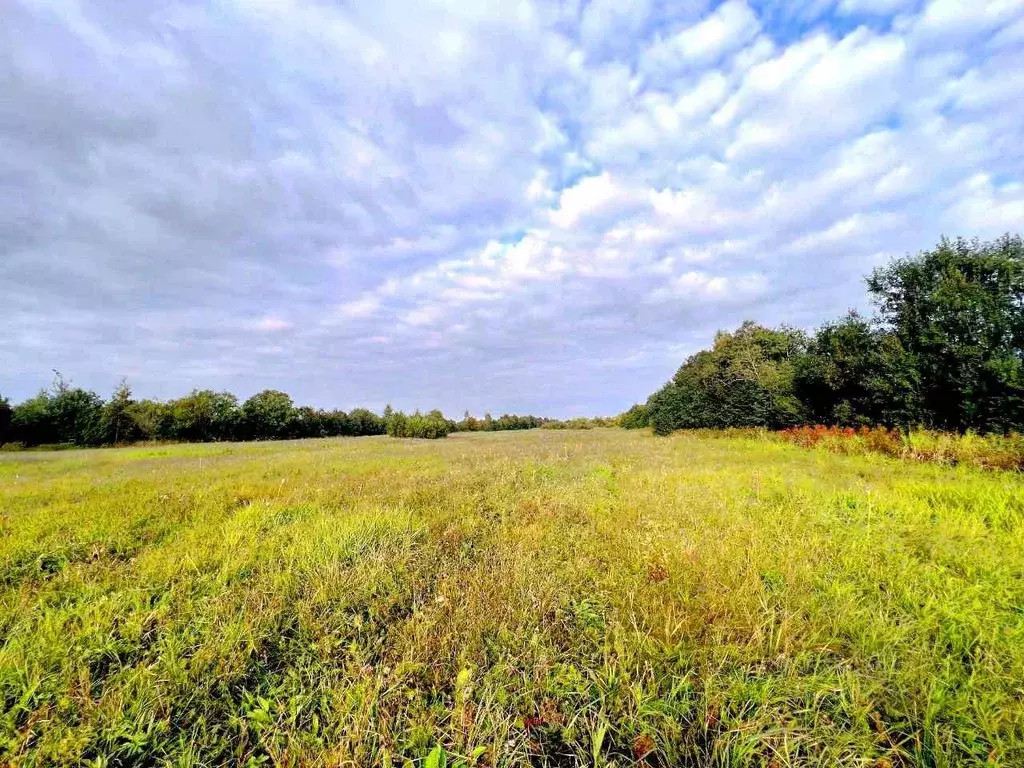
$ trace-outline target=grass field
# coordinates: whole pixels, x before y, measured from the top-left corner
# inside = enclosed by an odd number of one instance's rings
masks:
[[[432,443],[371,438],[244,444],[219,444],[0,455],[0,765],[424,765],[466,765],[895,766],[1024,765],[1024,486],[1018,474],[907,463],[876,456],[844,456],[752,439],[657,438],[634,431],[463,433]]]

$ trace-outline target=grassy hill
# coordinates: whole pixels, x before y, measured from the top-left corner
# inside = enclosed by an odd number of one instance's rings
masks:
[[[901,462],[877,456],[843,456],[761,441],[596,430],[459,434],[431,443],[372,437],[0,455],[0,764],[23,765],[427,765],[544,765],[897,766],[1024,765],[1024,486],[1016,474]]]

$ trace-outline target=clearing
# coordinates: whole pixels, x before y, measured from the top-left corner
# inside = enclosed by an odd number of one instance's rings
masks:
[[[901,462],[876,456],[841,456],[748,438],[672,437],[604,429],[461,434],[433,442],[357,438],[268,443],[188,445],[0,455],[0,765],[96,765],[452,765],[893,766],[1024,765],[1024,491],[1019,474]]]

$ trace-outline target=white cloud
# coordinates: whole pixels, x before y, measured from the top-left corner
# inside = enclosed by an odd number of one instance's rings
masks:
[[[678,275],[666,284],[659,287],[650,294],[649,300],[653,302],[661,302],[683,300],[707,304],[728,305],[741,304],[756,298],[766,290],[767,282],[763,275],[754,273],[736,276],[712,275],[704,272],[691,270]]]
[[[660,39],[644,53],[640,65],[642,70],[649,73],[671,72],[691,65],[713,62],[725,54],[739,49],[755,37],[760,30],[759,20],[745,0],[726,0],[704,19],[669,36]]]
[[[776,57],[751,67],[738,91],[715,115],[714,124],[724,127],[735,124],[735,139],[728,149],[729,156],[734,158],[764,152],[806,151],[810,146],[834,140],[855,131],[864,130],[899,106],[900,83],[904,80],[906,44],[893,35],[880,36],[862,28],[837,41],[819,34],[795,44]]]
[[[634,196],[632,192],[616,182],[608,172],[596,176],[586,177],[573,186],[562,191],[559,197],[558,208],[550,213],[551,222],[556,226],[564,228],[574,226],[587,217],[605,211],[614,206],[628,204]]]
[[[628,36],[638,31],[648,17],[650,10],[650,0],[590,0],[584,8],[580,26],[580,36],[587,45],[592,47],[608,42],[610,38],[617,36]]]
[[[1024,13],[1024,0],[980,0],[976,2],[964,2],[964,0],[932,0],[925,5],[922,15],[915,26],[915,35],[920,38],[949,38],[962,39],[1018,18]]]
[[[860,13],[887,15],[912,9],[918,0],[841,0],[839,4],[839,11],[847,14]]]
[[[282,318],[271,316],[265,316],[256,322],[254,326],[256,330],[267,332],[274,332],[286,330],[292,328],[292,324]]]
[[[989,236],[995,236],[1008,231],[1019,231],[1024,218],[1024,183],[1019,181],[1002,185],[995,185],[988,174],[981,173],[967,179],[961,186],[959,195],[950,212],[950,218],[960,221],[973,232]]]
[[[368,294],[343,304],[338,307],[337,311],[340,316],[348,318],[361,318],[370,316],[376,313],[380,306],[380,300],[376,295]]]
[[[0,227],[9,279],[0,284],[0,355],[15,396],[32,392],[52,366],[106,392],[124,372],[162,372],[132,383],[141,394],[171,397],[197,383],[247,392],[270,385],[322,404],[492,409],[612,411],[644,396],[715,330],[745,318],[813,325],[862,301],[861,275],[883,257],[929,246],[942,234],[991,236],[1024,222],[1024,130],[1015,107],[1024,95],[1024,0],[973,3],[917,0],[807,0],[791,3],[478,2],[365,0],[337,3],[234,0],[211,8],[14,1],[0,26],[0,79],[8,85],[0,107]],[[835,26],[830,8],[849,15]]]

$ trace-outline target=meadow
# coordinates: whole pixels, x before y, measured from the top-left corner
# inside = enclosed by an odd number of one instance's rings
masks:
[[[1018,473],[831,452],[743,435],[721,438],[684,433],[660,439],[642,429],[458,433],[436,442],[370,437],[0,454],[0,766],[192,766],[546,765],[753,766],[1024,766],[1024,486]]]

